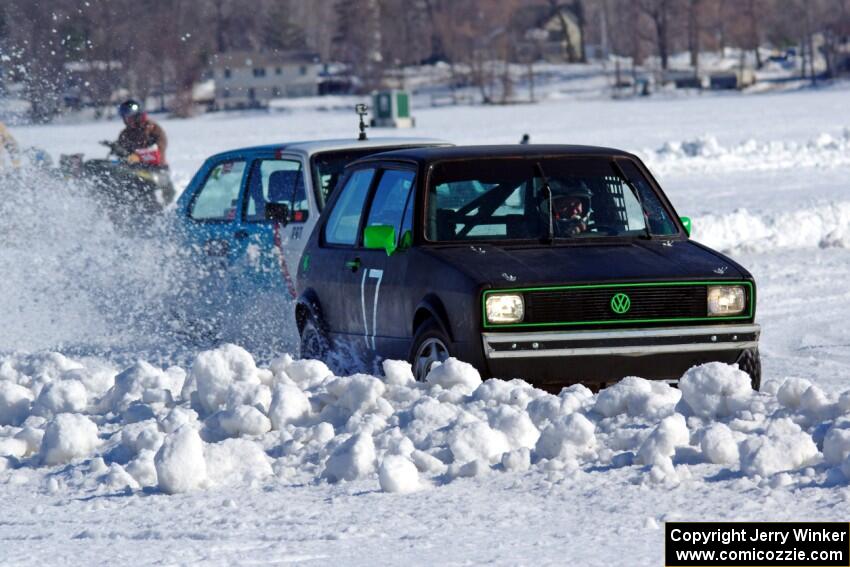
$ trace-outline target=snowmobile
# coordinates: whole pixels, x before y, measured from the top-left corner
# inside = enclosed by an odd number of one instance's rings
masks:
[[[83,154],[64,155],[60,157],[60,169],[65,179],[78,179],[88,187],[98,199],[102,199],[112,218],[130,215],[145,215],[159,213],[174,200],[175,191],[169,175],[168,167],[156,166],[152,157],[157,150],[141,150],[131,152],[111,141],[100,141],[110,150],[106,159],[83,159]]]

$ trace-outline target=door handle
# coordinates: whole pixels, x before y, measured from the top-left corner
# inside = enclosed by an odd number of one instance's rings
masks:
[[[248,238],[249,234],[248,231],[244,230],[237,230],[234,234],[234,238],[241,240],[247,238]]]
[[[345,268],[353,272],[355,272],[360,268],[361,264],[361,259],[358,257],[351,260],[345,261]]]

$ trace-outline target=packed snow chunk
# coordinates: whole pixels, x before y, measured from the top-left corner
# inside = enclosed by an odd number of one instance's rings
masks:
[[[420,472],[435,475],[440,475],[445,473],[447,469],[447,465],[442,460],[430,454],[420,450],[415,450],[411,453],[410,458],[414,463]]]
[[[33,396],[29,389],[6,380],[0,380],[0,426],[7,425],[17,426],[23,422],[29,414]]]
[[[642,444],[637,455],[638,461],[645,465],[654,465],[659,464],[665,467],[675,453],[677,447],[689,445],[690,437],[685,418],[682,414],[676,413],[663,419]]]
[[[683,400],[696,415],[709,418],[725,417],[747,408],[753,395],[752,385],[750,376],[735,366],[717,362],[711,362],[694,367],[688,370],[679,382],[679,388],[682,392]]]
[[[672,414],[676,405],[682,397],[682,392],[666,383],[659,381],[652,381],[637,377],[627,377],[616,384],[601,391],[597,397],[593,410],[609,418],[623,413],[633,417],[641,416],[651,419],[658,419]]]
[[[390,385],[401,386],[410,386],[414,384],[415,380],[410,363],[399,360],[383,360],[382,367],[385,377],[386,383]]]
[[[33,405],[32,410],[34,414],[46,417],[50,417],[62,413],[82,413],[87,408],[88,396],[86,388],[81,381],[68,379],[52,382],[44,387]]]
[[[164,371],[144,361],[139,361],[134,365],[116,376],[114,385],[106,394],[100,404],[102,411],[107,412],[111,411],[118,412],[124,411],[134,402],[142,400],[146,390],[168,390],[174,398],[180,394],[185,376],[182,371],[175,368]]]
[[[813,463],[819,456],[818,449],[810,435],[802,431],[798,425],[788,418],[781,418],[770,422],[764,433],[751,436],[741,444],[740,449],[741,470],[749,476],[758,475],[764,477],[780,472],[794,470]]]
[[[0,437],[0,457],[10,457],[21,458],[27,453],[27,445],[26,441],[12,437]]]
[[[197,423],[198,419],[198,415],[194,410],[177,406],[171,409],[167,415],[160,420],[159,424],[163,432],[167,434],[172,433],[184,425]]]
[[[120,435],[121,445],[128,451],[131,456],[135,456],[143,450],[156,451],[161,447],[165,437],[160,431],[157,423],[152,420],[127,425],[121,431]]]
[[[279,430],[291,423],[296,424],[311,414],[311,405],[308,396],[298,387],[293,385],[282,383],[278,383],[274,388],[271,405],[270,404],[269,415],[273,429]]]
[[[327,392],[336,398],[336,406],[344,409],[351,413],[367,413],[377,408],[378,404],[378,399],[382,397],[387,388],[382,381],[372,376],[364,374],[356,374],[352,376],[337,378],[327,384]]]
[[[44,430],[39,428],[27,426],[30,420],[28,420],[20,431],[15,434],[14,438],[18,440],[23,441],[26,445],[26,449],[23,456],[28,456],[37,453],[40,448],[44,434]]]
[[[305,359],[295,360],[288,354],[274,360],[270,365],[270,369],[278,380],[282,380],[286,378],[292,381],[303,390],[312,388],[333,377],[333,373],[325,363],[319,360],[311,359]]]
[[[580,455],[588,449],[593,447],[596,442],[594,424],[581,413],[573,413],[559,419],[549,425],[542,431],[534,449],[535,455],[540,458],[549,459],[556,459],[560,457],[566,457],[573,458]]]
[[[199,488],[207,482],[207,466],[204,454],[204,444],[197,430],[189,425],[184,425],[175,432],[167,436],[163,444],[154,458],[154,463],[160,490],[168,494],[173,494],[185,492]]]
[[[40,456],[43,463],[47,465],[54,465],[67,463],[73,460],[90,456],[100,444],[97,426],[84,415],[64,413],[58,415],[48,423],[41,443]]]
[[[781,406],[794,410],[800,407],[803,395],[812,385],[811,381],[804,379],[795,377],[791,377],[784,381],[777,392],[777,399]]]
[[[250,483],[255,481],[259,481],[272,475],[273,471],[270,460],[258,443],[245,439],[230,439],[220,443],[205,445],[205,458],[207,465],[209,480],[217,485]]]
[[[823,452],[824,460],[829,464],[835,466],[842,464],[850,455],[850,422],[844,422],[833,425],[827,432],[823,442]]]
[[[413,492],[421,488],[419,473],[415,464],[406,457],[399,455],[388,455],[383,460],[379,468],[379,482],[382,490],[386,492],[395,493],[408,493]]]
[[[455,389],[464,394],[468,395],[475,391],[475,389],[483,383],[478,372],[471,364],[464,362],[452,357],[439,365],[435,364],[429,372],[425,381],[433,385],[438,385],[445,389]]]
[[[533,386],[524,381],[516,379],[508,381],[494,379],[483,382],[473,393],[473,399],[490,403],[494,405],[510,405],[515,406],[521,409],[525,409],[532,400],[545,394],[539,390],[535,390]]]
[[[328,459],[322,476],[330,482],[338,482],[343,480],[350,481],[363,477],[374,472],[375,467],[376,453],[373,438],[368,433],[359,433],[352,436],[336,448]]]
[[[489,422],[491,427],[504,433],[513,448],[522,447],[530,449],[534,448],[540,435],[540,431],[535,426],[526,412],[507,405],[502,405],[489,412]]]
[[[520,448],[506,453],[502,456],[501,463],[504,470],[510,472],[524,472],[530,468],[531,460],[531,453],[528,448]]]
[[[737,464],[739,460],[739,452],[738,443],[733,432],[727,425],[720,423],[715,423],[705,430],[701,442],[701,449],[707,460],[713,464],[730,465]]]
[[[156,486],[158,482],[155,460],[156,453],[151,450],[144,449],[130,462],[125,466],[125,470],[133,477],[140,486]]]
[[[263,434],[271,430],[271,420],[253,406],[241,405],[231,410],[226,410],[215,414],[211,420],[217,421],[218,428],[224,433],[226,437],[239,437],[245,435],[255,436]]]
[[[226,344],[216,349],[202,352],[197,356],[191,370],[191,376],[195,382],[201,407],[209,414],[222,409],[227,409],[243,404],[259,406],[267,410],[271,401],[271,392],[264,382],[271,382],[271,371],[258,369],[252,356],[243,348],[230,344]]]
[[[503,453],[512,450],[506,434],[492,428],[487,423],[480,421],[473,421],[455,426],[449,435],[448,441],[455,463],[461,464],[476,460],[483,460],[491,464],[499,462]]]

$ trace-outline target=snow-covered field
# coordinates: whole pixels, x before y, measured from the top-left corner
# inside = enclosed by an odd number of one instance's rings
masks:
[[[415,564],[662,564],[664,520],[846,520],[850,506],[850,300],[850,115],[850,89],[842,87],[759,96],[719,95],[617,101],[558,98],[534,106],[437,108],[416,110],[417,134],[463,143],[515,143],[527,131],[534,142],[599,144],[632,150],[645,159],[681,214],[694,218],[695,238],[729,253],[752,271],[758,284],[765,386],[753,393],[745,376],[730,366],[712,365],[690,370],[677,389],[632,377],[595,395],[575,386],[554,397],[519,381],[482,383],[473,369],[455,361],[433,371],[427,384],[414,384],[404,363],[386,362],[383,375],[334,376],[322,363],[296,361],[285,352],[248,352],[233,345],[200,352],[169,333],[164,304],[192,283],[192,271],[164,228],[157,239],[129,236],[103,220],[86,197],[47,182],[4,198],[0,271],[0,564],[200,563]],[[207,154],[237,146],[355,134],[355,115],[303,108],[284,113],[210,115],[187,121],[163,120],[170,135],[173,176],[182,189]],[[58,153],[101,153],[96,141],[116,135],[117,123],[17,128],[19,141]],[[234,342],[249,344],[254,337],[234,337]]]

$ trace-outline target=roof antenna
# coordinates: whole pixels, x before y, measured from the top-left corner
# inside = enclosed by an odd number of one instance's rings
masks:
[[[366,128],[368,127],[364,119],[365,116],[368,112],[368,105],[361,103],[355,105],[355,111],[359,116],[359,132],[358,141],[363,141],[367,140]]]

